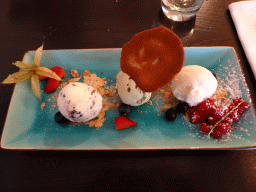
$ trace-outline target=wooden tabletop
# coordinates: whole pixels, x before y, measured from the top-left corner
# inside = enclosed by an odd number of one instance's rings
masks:
[[[0,76],[1,82],[10,74],[18,70],[11,62],[20,61],[28,50],[35,50],[44,42],[44,49],[78,49],[101,48],[120,48],[136,34],[141,31],[163,25],[174,31],[182,40],[184,47],[201,46],[205,47],[214,46],[227,46],[234,47],[251,94],[252,102],[255,109],[256,97],[255,80],[237,35],[237,34],[227,6],[235,0],[206,0],[196,17],[188,22],[180,23],[174,23],[165,18],[161,10],[160,0],[110,0],[106,1],[100,0],[46,0],[42,1],[36,0],[7,0],[1,1],[0,12],[0,59],[1,63]],[[240,191],[256,191],[256,150],[197,150],[193,151],[179,150],[115,151],[25,151],[21,150],[17,151],[0,149],[0,191],[36,191],[40,189],[44,191],[98,191],[102,190],[109,191],[137,190],[144,191],[226,191],[231,192]],[[1,108],[0,127],[0,132],[2,132],[14,86],[0,84],[0,104]]]

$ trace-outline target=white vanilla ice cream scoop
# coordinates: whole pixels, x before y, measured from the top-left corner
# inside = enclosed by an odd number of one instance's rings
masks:
[[[218,83],[216,79],[212,73],[207,69],[201,66],[195,65],[190,65],[182,68],[182,69],[175,77],[172,81],[171,84],[171,88],[174,96],[179,100],[187,102],[190,106],[195,106],[213,95],[217,88]]]
[[[116,77],[116,82],[118,93],[119,96],[123,103],[133,106],[137,106],[141,105],[149,100],[151,96],[151,92],[143,92],[136,84],[134,80],[132,80],[130,76],[125,73],[121,71],[120,71],[118,75]]]
[[[101,110],[103,104],[102,101],[102,97],[93,87],[86,84],[85,83],[75,82],[76,83],[71,83],[67,85],[59,92],[57,101],[57,105],[59,110],[62,115],[68,119],[73,122],[85,122],[90,120],[98,116]]]

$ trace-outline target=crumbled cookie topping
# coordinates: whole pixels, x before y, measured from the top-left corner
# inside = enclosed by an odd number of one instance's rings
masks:
[[[171,89],[170,85],[168,85],[160,89],[152,94],[152,98],[153,102],[151,100],[149,100],[148,104],[152,105],[154,101],[154,103],[157,105],[161,105],[160,108],[162,112],[165,111],[170,108],[175,107],[177,106],[179,101],[178,100],[173,94]],[[160,113],[160,115],[163,115],[163,113]]]
[[[71,76],[75,78],[79,77],[79,74],[77,70],[73,69],[73,71],[72,69],[70,73],[71,75]]]
[[[46,105],[46,103],[44,101],[41,105],[41,109],[44,109]]]

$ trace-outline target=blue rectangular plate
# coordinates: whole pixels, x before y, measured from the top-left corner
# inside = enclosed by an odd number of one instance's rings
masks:
[[[54,120],[54,114],[59,110],[53,107],[54,101],[48,101],[55,93],[50,94],[42,93],[42,101],[39,101],[32,93],[29,80],[15,86],[14,92],[12,98],[9,108],[1,141],[1,147],[7,149],[27,149],[50,150],[112,150],[165,149],[239,149],[255,148],[256,144],[256,129],[255,114],[252,105],[243,115],[240,121],[234,124],[234,129],[229,136],[227,136],[220,140],[209,139],[201,134],[199,130],[199,125],[192,125],[181,115],[173,122],[166,122],[163,116],[159,116],[161,106],[145,104],[135,108],[129,116],[131,119],[139,123],[139,125],[125,130],[117,131],[114,126],[114,118],[118,116],[118,111],[113,109],[106,112],[106,120],[103,127],[98,129],[90,128],[86,125],[72,127],[68,125],[63,125],[57,124]],[[110,80],[113,80],[120,70],[120,66],[119,62],[121,49],[86,49],[82,50],[44,50],[41,65],[50,68],[57,65],[63,67],[67,74],[73,69],[77,69],[80,73],[85,70],[89,70],[101,77],[106,77]],[[219,82],[231,87],[229,94],[241,95],[245,101],[251,102],[250,94],[239,65],[237,57],[233,48],[227,47],[197,47],[193,48],[185,48],[185,61],[184,65],[201,65],[216,73],[219,79]],[[28,51],[22,60],[27,63],[31,63],[34,57],[35,51]],[[40,106],[42,102],[46,102],[46,107],[42,110]],[[68,74],[64,81],[71,77]],[[43,82],[40,89],[43,89],[44,84]],[[235,87],[240,90],[231,89]]]

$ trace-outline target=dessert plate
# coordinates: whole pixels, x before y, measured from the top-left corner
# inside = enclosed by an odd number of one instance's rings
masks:
[[[53,150],[134,150],[157,149],[238,149],[255,148],[256,144],[256,123],[254,110],[252,105],[242,116],[239,122],[233,124],[234,128],[231,133],[220,140],[205,137],[199,130],[199,125],[192,125],[181,115],[173,122],[167,122],[161,114],[161,101],[153,101],[152,105],[146,104],[134,108],[129,118],[139,123],[139,125],[128,129],[117,131],[114,126],[114,118],[118,116],[118,111],[115,109],[109,109],[106,113],[106,120],[103,127],[97,129],[88,127],[87,125],[75,126],[57,124],[54,120],[54,116],[58,109],[54,106],[55,102],[53,98],[56,93],[48,94],[42,93],[42,101],[39,101],[32,93],[29,80],[16,85],[13,94],[10,104],[1,140],[1,147],[6,149]],[[240,96],[247,102],[251,102],[250,94],[239,65],[237,57],[233,48],[227,47],[196,47],[192,48],[185,48],[185,61],[184,65],[200,65],[206,67],[217,75],[220,84],[227,90],[230,96]],[[52,68],[57,65],[63,67],[67,74],[64,81],[71,77],[68,74],[72,69],[76,69],[81,73],[85,70],[89,70],[101,77],[107,77],[109,83],[115,84],[114,78],[120,70],[119,62],[121,49],[86,49],[82,50],[45,50],[42,57],[41,66]],[[34,57],[35,51],[28,51],[22,60],[27,63],[31,63]],[[41,109],[41,102],[46,102],[46,107]],[[41,90],[43,90],[44,83],[41,83]]]

